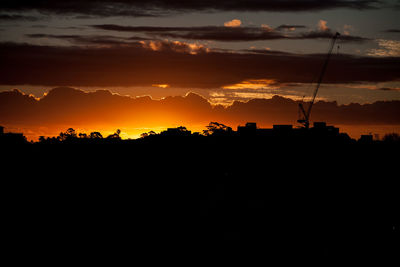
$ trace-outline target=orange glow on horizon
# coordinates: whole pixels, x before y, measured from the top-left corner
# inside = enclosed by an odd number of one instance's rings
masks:
[[[210,122],[216,122],[224,124],[234,129],[239,125],[243,125],[247,122],[256,122],[260,128],[269,128],[274,124],[296,124],[297,106],[296,102],[277,97],[272,101],[254,101],[249,103],[245,101],[256,98],[272,98],[275,89],[264,89],[269,86],[272,88],[276,86],[274,80],[254,80],[246,80],[228,87],[229,89],[211,92],[208,99],[196,93],[189,93],[184,96],[173,96],[158,100],[154,100],[150,97],[141,97],[135,98],[113,94],[106,90],[91,92],[86,92],[72,88],[64,87],[55,88],[42,98],[38,99],[18,91],[13,91],[8,94],[17,100],[5,102],[4,109],[0,124],[5,127],[6,131],[22,133],[30,140],[37,140],[39,136],[54,137],[72,127],[78,133],[100,132],[104,137],[114,134],[118,128],[123,139],[136,139],[143,133],[164,131],[168,128],[174,128],[182,126],[193,132],[202,132]],[[398,117],[393,113],[382,113],[381,117],[369,117],[361,123],[358,115],[366,108],[373,108],[375,104],[365,106],[359,105],[346,107],[339,106],[335,103],[321,103],[315,107],[318,111],[314,116],[312,121],[325,121],[338,127],[345,132],[357,138],[359,134],[375,133],[381,134],[399,131]],[[168,84],[161,83],[152,85],[161,88],[168,88]],[[229,106],[230,99],[238,97],[240,103],[234,103]],[[224,103],[225,107],[217,106]],[[389,101],[386,105],[393,105]]]
[[[5,132],[12,132],[23,133],[28,141],[38,141],[40,136],[51,137],[59,136],[60,132],[64,132],[69,128],[73,128],[77,134],[82,133],[90,134],[92,132],[100,132],[104,138],[116,132],[117,129],[122,130],[120,135],[122,139],[135,139],[140,138],[141,134],[153,131],[157,134],[168,129],[166,128],[175,128],[181,126],[186,127],[189,131],[202,133],[203,130],[205,130],[208,123],[193,124],[179,124],[175,123],[171,124],[164,124],[163,126],[145,127],[122,127],[93,125],[92,127],[74,127],[73,125],[57,126],[49,126],[45,127],[41,126],[30,126],[26,125],[22,126],[9,125],[5,125]],[[400,132],[400,125],[341,125],[339,124],[335,127],[339,127],[340,131],[348,134],[353,138],[358,139],[363,134],[371,134],[378,135],[381,139],[386,133]],[[236,130],[238,125],[244,125],[245,121],[241,122],[223,123],[226,125]],[[271,128],[272,124],[267,124],[257,123],[258,128]]]

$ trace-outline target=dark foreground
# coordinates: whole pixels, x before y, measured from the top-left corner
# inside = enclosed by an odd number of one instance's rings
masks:
[[[120,144],[97,144],[19,145],[3,147],[2,153],[6,158],[2,165],[2,220],[7,252],[17,262],[23,261],[56,264],[85,264],[98,263],[120,265],[125,262],[132,263],[188,265],[199,263],[210,265],[221,264],[271,264],[285,266],[289,263],[323,266],[336,266],[349,263],[379,263],[386,266],[394,265],[398,258],[399,249],[398,198],[398,144],[375,144],[312,142],[270,142],[256,138],[148,138],[144,141]]]

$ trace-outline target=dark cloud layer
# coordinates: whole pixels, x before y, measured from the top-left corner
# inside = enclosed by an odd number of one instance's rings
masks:
[[[83,45],[93,45],[97,46],[104,45],[110,45],[119,46],[128,44],[133,45],[137,41],[144,40],[148,40],[147,38],[134,36],[125,38],[121,37],[102,35],[79,35],[71,34],[73,35],[47,34],[26,34],[27,37],[37,39],[45,38],[48,39],[55,39],[67,41],[74,44]]]
[[[391,33],[400,33],[400,29],[389,29],[384,32]]]
[[[327,30],[321,31],[314,31],[304,32],[299,34],[292,39],[331,39],[334,34],[335,34],[332,30],[328,29]],[[363,42],[370,41],[371,39],[363,37],[350,35],[340,35],[339,40],[343,42]]]
[[[110,31],[124,32],[141,33],[160,38],[173,38],[195,40],[203,40],[224,41],[228,42],[237,41],[249,41],[272,40],[287,40],[310,39],[331,39],[334,34],[330,29],[322,31],[313,31],[289,34],[283,33],[281,31],[282,29],[299,28],[305,28],[305,26],[297,25],[281,25],[275,30],[269,28],[257,27],[233,27],[213,26],[191,27],[165,27],[143,26],[126,26],[111,24],[105,24],[103,25],[92,25],[93,28]],[[345,42],[360,42],[369,41],[370,39],[358,36],[342,35],[341,40]]]
[[[279,26],[274,30],[282,31],[280,30],[290,30],[301,29],[308,28],[304,25],[291,25],[283,24]]]
[[[320,69],[326,55],[312,54],[307,55],[286,53],[249,53],[215,52],[199,47],[194,51],[190,44],[175,42],[166,42],[146,43],[137,42],[133,45],[102,47],[63,47],[41,46],[25,44],[5,43],[0,44],[1,75],[0,83],[9,85],[18,84],[44,85],[107,86],[127,86],[161,84],[168,84],[172,86],[212,88],[236,83],[249,79],[274,79],[279,82],[309,82]],[[332,57],[328,70],[324,78],[324,82],[334,83],[363,82],[377,82],[398,80],[400,71],[400,59],[396,57],[361,57],[342,54]]]
[[[94,27],[98,29],[129,32],[139,32],[156,37],[163,38],[175,38],[179,39],[202,40],[227,41],[249,41],[266,40],[287,39],[282,33],[266,31],[261,28],[251,27],[229,27],[215,26],[193,27],[136,27],[113,25],[95,25]]]
[[[53,0],[32,1],[26,0],[2,0],[0,6],[0,12],[19,12],[35,10],[44,13],[52,13],[68,15],[75,14],[80,14],[92,16],[155,16],[164,15],[176,12],[205,11],[270,11],[289,12],[316,11],[340,8],[357,9],[370,9],[379,7],[380,1],[374,0],[294,0],[290,1],[286,0],[217,0],[190,1],[172,0],[145,0],[141,1],[129,0],[99,0],[95,1],[89,0],[71,0],[67,1]]]
[[[46,123],[46,125],[57,124],[83,125],[87,123],[107,125],[111,123],[118,127],[133,127],[141,127],[155,125],[168,125],[168,123],[178,123],[193,124],[201,122],[218,121],[234,126],[247,121],[255,121],[260,124],[287,123],[294,124],[297,118],[298,101],[276,96],[271,99],[254,99],[247,102],[235,102],[226,108],[212,106],[207,100],[196,94],[191,93],[184,97],[170,97],[160,100],[153,100],[149,97],[134,98],[112,94],[105,89],[90,93],[86,93],[80,90],[65,87],[52,89],[48,94],[39,100],[23,94],[17,90],[0,93],[0,123],[4,124],[19,123],[27,123],[31,125]],[[317,121],[325,121],[336,124],[400,124],[400,101],[381,101],[370,104],[362,104],[339,105],[335,102],[322,102],[315,103],[312,120]]]
[[[209,26],[199,27],[162,27],[140,26],[133,27],[131,26],[124,26],[109,24],[103,25],[93,25],[94,28],[110,31],[125,32],[131,32],[142,36],[121,37],[106,35],[83,35],[43,34],[39,33],[35,34],[25,34],[30,38],[48,38],[65,40],[78,44],[97,44],[101,45],[110,44],[114,45],[130,43],[134,41],[168,38],[194,40],[208,40],[230,42],[240,41],[241,42],[250,41],[273,40],[295,40],[318,39],[331,39],[334,34],[331,30],[302,32],[293,34],[285,34],[278,31],[268,31],[260,27],[239,27],[235,28],[231,27]],[[357,42],[359,43],[371,40],[364,37],[344,35],[339,38],[343,42]],[[280,28],[295,27],[291,25],[281,25]]]
[[[16,20],[23,21],[36,21],[41,20],[37,17],[33,16],[28,16],[12,14],[0,14],[0,21],[18,21]]]

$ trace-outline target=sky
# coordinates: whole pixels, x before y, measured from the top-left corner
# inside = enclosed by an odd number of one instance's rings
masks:
[[[66,86],[89,92],[105,90],[124,96],[136,97],[145,95],[157,100],[170,96],[184,96],[191,92],[198,94],[214,105],[230,106],[236,101],[248,101],[254,99],[269,99],[276,95],[295,100],[310,100],[333,35],[338,31],[341,35],[336,44],[316,100],[335,101],[339,104],[359,103],[364,104],[380,101],[400,100],[400,0],[300,0],[296,1],[278,0],[165,1],[161,0],[133,1],[126,0],[14,1],[2,0],[0,6],[0,93],[14,89],[37,98],[43,98],[53,87]]]

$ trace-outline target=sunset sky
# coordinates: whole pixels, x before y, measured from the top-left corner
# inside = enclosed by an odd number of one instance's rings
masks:
[[[39,99],[53,87],[66,86],[89,92],[105,90],[121,95],[134,97],[148,95],[155,100],[170,96],[184,96],[191,91],[203,97],[213,104],[231,105],[235,100],[268,99],[275,95],[297,100],[309,100],[315,87],[314,81],[320,70],[332,36],[337,31],[341,33],[317,99],[345,104],[355,103],[364,104],[379,101],[400,100],[400,0],[303,0],[295,1],[281,0],[177,1],[148,0],[144,1],[110,0],[30,1],[2,0],[0,7],[0,92],[16,89]]]

